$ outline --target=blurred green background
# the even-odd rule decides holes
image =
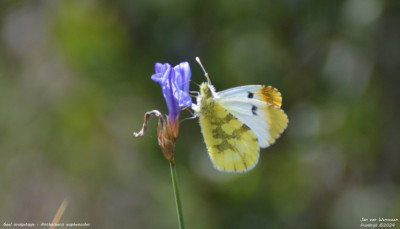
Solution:
[[[208,156],[197,119],[182,122],[176,148],[176,163],[183,208],[187,228],[360,228],[360,218],[400,218],[400,76],[400,6],[398,1],[369,0],[323,1],[288,0],[213,1],[207,0],[140,0],[98,1],[56,0],[30,1],[2,0],[0,4],[0,224],[7,222],[50,222],[64,198],[68,197],[70,202],[61,222],[91,223],[91,228],[177,228],[178,224],[168,163],[163,157],[157,144],[156,119],[151,119],[148,131],[143,138],[135,139],[131,132],[140,130],[145,112],[154,109],[168,113],[159,85],[150,80],[156,61],[175,65],[182,61],[189,61],[192,69],[191,90],[197,90],[197,84],[205,80],[201,69],[195,61],[196,55],[201,58],[217,90],[248,84],[266,84],[278,88],[283,96],[283,107],[290,119],[288,128],[274,146],[261,151],[260,163],[250,172],[237,175],[220,173],[213,168]],[[190,117],[190,112],[182,111],[181,118]]]

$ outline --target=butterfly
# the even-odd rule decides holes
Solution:
[[[280,92],[276,89],[270,86],[258,85],[249,85],[236,87],[217,92],[211,83],[208,74],[205,70],[198,57],[195,59],[199,63],[208,81],[201,83],[197,98],[197,104],[193,103],[192,108],[198,118],[211,161],[217,170],[228,172],[235,172],[239,173],[248,171],[255,167],[259,160],[260,148],[266,148],[273,144],[276,140],[286,128],[288,124],[288,118],[284,111],[281,109],[282,99]]]

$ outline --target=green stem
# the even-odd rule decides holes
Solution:
[[[170,161],[171,176],[172,178],[173,188],[175,196],[175,199],[177,211],[179,223],[179,227],[180,229],[184,229],[185,228],[184,225],[183,213],[181,204],[179,191],[178,189],[176,173],[175,166],[173,161]]]

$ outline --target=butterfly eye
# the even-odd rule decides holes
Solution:
[[[209,87],[207,83],[203,83],[201,86],[200,90],[201,94],[205,95],[206,96],[210,96],[211,94],[210,88]]]

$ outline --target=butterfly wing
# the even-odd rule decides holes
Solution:
[[[281,96],[278,90],[269,86],[253,85],[239,87],[233,88],[217,93],[216,100],[224,109],[246,125],[253,131],[258,140],[259,146],[262,148],[266,148],[275,142],[275,141],[286,128],[288,124],[288,120],[287,116],[282,109],[279,108],[282,101]]]
[[[219,104],[215,102],[214,98],[210,98],[210,102],[204,103],[201,107],[199,115],[200,124],[205,142],[212,162],[217,169],[228,172],[244,172],[251,169],[257,164],[259,157],[259,147],[257,138],[252,130],[241,121],[231,114]]]
[[[249,99],[263,101],[271,105],[278,106],[276,107],[281,107],[282,102],[282,98],[280,92],[275,88],[270,86],[258,85],[244,85],[246,86],[241,86],[228,89],[217,93],[219,98],[220,97],[226,99],[231,99],[235,98],[242,99],[247,98]]]

